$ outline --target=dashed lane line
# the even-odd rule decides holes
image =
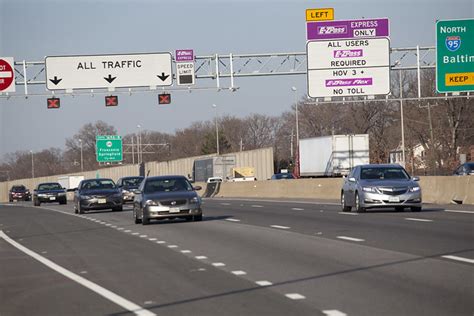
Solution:
[[[199,260],[203,260],[207,259],[207,256],[195,256],[195,258]]]
[[[338,212],[338,214],[342,215],[346,215],[357,216],[360,214],[348,212]]]
[[[240,220],[239,219],[227,218],[229,219],[225,219],[226,221],[235,222],[240,222]]]
[[[251,205],[251,207],[256,208],[262,208],[265,206],[257,205]]]
[[[441,256],[444,258],[458,261],[474,264],[474,260],[472,259],[470,259],[462,257],[450,255],[445,255],[447,256]]]
[[[157,315],[128,300],[103,287],[80,276],[62,267],[48,259],[25,247],[13,240],[0,230],[0,237],[13,246],[27,255],[31,257],[53,270],[75,282],[83,286],[105,298],[119,306],[137,315],[144,316],[155,316]]]
[[[302,208],[291,208],[291,210],[300,211],[305,210]]]
[[[330,316],[347,316],[347,314],[342,312],[338,310],[324,310],[322,311],[325,315]]]
[[[405,220],[411,221],[426,222],[433,222],[433,220],[426,219],[416,218],[405,218]]]
[[[288,293],[284,295],[286,296],[286,297],[291,299],[294,300],[301,300],[306,298],[306,297],[298,293]]]
[[[365,241],[364,239],[354,238],[355,237],[341,236],[337,236],[338,239],[346,240],[350,241],[359,242]]]
[[[284,229],[286,230],[291,228],[291,227],[276,225],[270,225],[270,227],[280,229]]]
[[[273,283],[269,281],[265,280],[260,280],[262,281],[256,281],[255,283],[260,286],[269,286],[273,285]]]
[[[246,275],[247,273],[245,271],[239,270],[235,270],[237,271],[231,271],[231,273],[238,276],[242,275]]]
[[[458,213],[473,214],[474,214],[474,212],[472,211],[455,210],[445,210],[445,212]]]
[[[211,264],[215,267],[221,267],[226,266],[226,264],[221,262],[216,262]]]
[[[190,253],[193,251],[189,250],[181,250],[181,253],[186,254],[186,253]]]

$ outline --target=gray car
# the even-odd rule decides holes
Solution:
[[[412,212],[419,212],[422,208],[422,196],[421,189],[418,183],[419,178],[415,177],[411,178],[404,168],[399,165],[385,164],[372,164],[370,165],[361,165],[354,168],[344,182],[341,192],[341,204],[343,212],[350,212],[353,207],[358,212],[363,212],[369,208],[394,208],[398,211],[402,211],[406,208],[410,208]]]
[[[202,221],[201,199],[198,195],[195,190],[201,190],[199,186],[193,187],[186,177],[182,176],[158,176],[156,177],[148,177],[143,180],[139,188],[135,193],[133,213],[133,217],[136,224],[141,223],[144,225],[148,225],[151,219],[166,219],[183,218],[187,220]]]

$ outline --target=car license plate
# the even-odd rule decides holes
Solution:
[[[180,209],[178,208],[170,208],[169,211],[169,213],[179,213],[180,211]]]
[[[400,202],[400,201],[399,197],[389,197],[389,202]]]
[[[106,199],[98,199],[98,203],[101,204],[105,204],[106,203]]]
[[[48,199],[53,200],[57,199],[55,198],[57,197],[51,197]]]

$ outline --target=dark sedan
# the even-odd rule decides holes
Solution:
[[[123,207],[121,190],[116,186],[112,179],[98,178],[96,179],[92,179],[82,180],[79,185],[74,194],[74,205],[75,213],[83,214],[85,211],[94,210],[112,209],[114,211],[122,211]]]
[[[280,173],[272,175],[271,180],[282,180],[295,179],[294,175],[291,173]]]
[[[474,175],[474,162],[468,162],[461,165],[455,170],[453,174],[459,176],[470,175]]]
[[[33,196],[33,202],[35,206],[39,206],[43,203],[52,203],[59,202],[59,204],[67,204],[67,200],[66,191],[59,183],[55,182],[49,183],[42,183],[38,184],[38,185],[34,191]]]
[[[201,186],[193,187],[189,181],[183,176],[158,176],[145,178],[136,194],[134,203],[133,216],[136,224],[141,223],[144,225],[149,224],[151,219],[166,219],[183,218],[187,220],[202,221],[201,199],[198,195],[195,190],[200,190]]]
[[[131,177],[126,177],[120,178],[117,182],[117,187],[121,188],[123,203],[133,203],[134,199],[135,192],[139,187],[144,178],[145,177],[139,176],[129,176]]]
[[[29,190],[23,185],[13,185],[9,192],[9,202],[12,202],[16,200],[20,200],[29,201],[31,198],[31,194]]]

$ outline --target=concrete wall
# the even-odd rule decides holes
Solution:
[[[318,178],[314,179],[282,180],[276,181],[239,182],[233,183],[226,182],[222,184],[217,197],[240,197],[263,198],[307,198],[339,200],[341,187],[343,182],[343,178]],[[447,176],[445,177],[421,177],[420,184],[423,194],[423,202],[427,203],[444,204],[449,204],[455,201],[462,202],[462,204],[469,204],[474,205],[474,176],[454,177]]]

